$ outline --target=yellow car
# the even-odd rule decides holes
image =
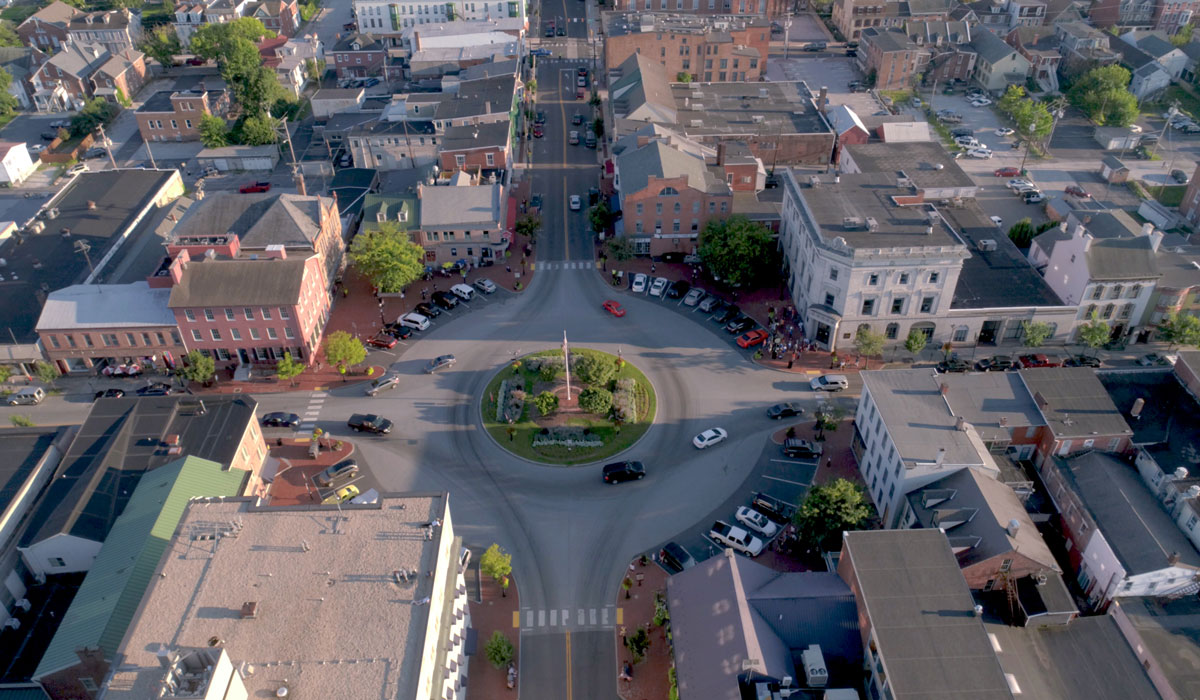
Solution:
[[[340,489],[326,497],[322,502],[324,504],[330,504],[345,503],[359,495],[360,492],[356,485],[349,485]]]

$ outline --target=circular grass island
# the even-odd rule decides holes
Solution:
[[[642,437],[653,422],[656,411],[656,397],[652,386],[644,374],[629,362],[608,353],[586,348],[570,350],[571,364],[571,396],[567,398],[566,374],[561,350],[553,349],[528,354],[511,362],[488,383],[481,400],[482,421],[486,430],[503,448],[520,457],[545,464],[574,465],[599,461],[624,451]]]

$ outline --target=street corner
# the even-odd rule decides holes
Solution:
[[[270,505],[310,505],[321,501],[320,495],[314,484],[314,477],[329,466],[350,457],[356,450],[354,442],[322,436],[317,438],[276,438],[268,441],[269,456],[277,460],[279,464],[271,490]],[[310,451],[313,439],[318,440],[319,450],[314,458]]]
[[[643,556],[633,559],[625,573],[617,598],[617,622],[614,641],[617,648],[617,693],[624,700],[639,700],[643,698],[668,698],[670,684],[669,672],[673,665],[673,656],[669,638],[670,622],[667,604],[667,580],[670,576],[661,567],[652,565],[648,557]]]

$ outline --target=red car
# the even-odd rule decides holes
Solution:
[[[385,332],[379,332],[367,341],[367,345],[380,348],[389,349],[393,348],[398,342],[396,338]]]
[[[193,66],[203,66],[208,62],[204,59],[199,57],[193,57],[186,60],[186,65]]]
[[[760,328],[746,333],[737,338],[737,344],[743,348],[749,348],[765,342],[768,337],[768,333]]]
[[[536,138],[542,138],[544,135],[544,130],[542,124],[535,124],[533,128],[533,136]]]
[[[612,300],[606,300],[602,305],[605,310],[617,317],[623,317],[626,313],[625,309],[616,301]]]
[[[994,171],[994,175],[997,177],[1016,177],[1020,175],[1020,169],[1015,167],[1004,167]]]
[[[1070,186],[1065,189],[1066,194],[1086,199],[1091,198],[1091,195],[1081,187],[1077,186]]]
[[[350,22],[343,25],[343,29],[347,31],[352,31],[357,29],[357,24],[354,22]]]
[[[263,193],[268,192],[271,188],[271,183],[264,181],[259,181],[242,187],[239,191],[242,193]]]
[[[1021,355],[1018,359],[1018,367],[1024,368],[1061,367],[1063,363],[1058,358],[1049,356],[1042,354]]]
[[[585,88],[581,87],[577,87],[576,99],[581,100],[585,99]]]

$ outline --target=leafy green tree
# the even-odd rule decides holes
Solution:
[[[1022,219],[1014,224],[1008,231],[1008,236],[1017,247],[1022,249],[1029,248],[1035,235],[1035,230],[1029,217]]]
[[[1137,98],[1128,91],[1131,73],[1120,65],[1109,65],[1093,69],[1082,75],[1069,91],[1068,98],[1092,120],[1098,124],[1112,126],[1126,126],[1133,122],[1138,113]]]
[[[872,514],[872,508],[864,497],[861,487],[845,479],[837,479],[827,484],[813,486],[801,506],[793,517],[793,523],[805,543],[822,551],[832,551],[841,547],[842,532],[860,529]]]
[[[857,332],[854,341],[856,350],[859,355],[866,357],[878,356],[882,353],[886,339],[882,333],[875,332],[868,328],[860,328]]]
[[[846,411],[840,407],[835,405],[830,405],[814,414],[815,422],[815,427],[817,431],[816,439],[819,441],[825,439],[826,432],[833,432],[837,430],[841,422],[846,417]]]
[[[185,379],[192,382],[203,383],[209,381],[215,373],[215,361],[211,355],[201,350],[192,350],[183,358],[184,362],[179,374]]]
[[[306,368],[305,364],[295,360],[290,352],[286,352],[283,358],[278,361],[276,367],[276,372],[277,376],[280,381],[289,381],[303,372]]]
[[[70,135],[77,137],[84,136],[95,131],[97,126],[109,124],[117,115],[120,111],[119,107],[97,96],[88,102],[81,111],[72,118],[70,129]]]
[[[592,124],[592,128],[593,132],[598,139],[603,137],[605,132],[605,126],[603,118],[597,115]]]
[[[1194,31],[1194,24],[1190,22],[1181,27],[1177,33],[1170,38],[1171,43],[1177,47],[1182,47],[1191,42]]]
[[[543,391],[534,397],[533,402],[537,408],[540,415],[545,416],[549,415],[558,409],[559,401],[557,395],[550,391]]]
[[[1038,322],[1022,321],[1022,341],[1025,346],[1035,348],[1042,346],[1051,336],[1053,329],[1048,323],[1042,322]]]
[[[228,51],[232,42],[237,39],[243,39],[254,44],[264,39],[276,36],[274,32],[265,28],[261,21],[252,17],[242,17],[231,22],[203,24],[193,35],[190,42],[190,48],[194,54],[207,60],[221,60]]]
[[[609,255],[614,259],[618,261],[626,261],[632,259],[635,255],[632,243],[626,236],[609,239],[606,243],[606,248]]]
[[[679,71],[676,76],[676,81],[680,83],[692,83],[692,77],[690,73],[685,71]]]
[[[605,231],[611,222],[612,218],[612,213],[606,201],[602,200],[588,210],[588,215],[589,221],[594,232],[598,233]]]
[[[17,414],[10,416],[11,424],[15,427],[34,427],[35,423],[29,416]]]
[[[381,222],[373,229],[360,232],[355,238],[350,248],[350,258],[362,273],[383,293],[397,293],[422,276],[425,268],[423,248],[410,240],[407,232],[401,229],[396,222]]]
[[[1000,99],[996,103],[997,110],[1006,115],[1011,116],[1016,110],[1019,104],[1028,99],[1026,93],[1025,88],[1017,85],[1010,85]]]
[[[145,37],[139,48],[148,56],[154,59],[167,71],[173,64],[174,57],[182,52],[181,43],[170,25],[160,25],[145,33]]]
[[[15,24],[8,20],[0,20],[0,47],[21,47],[22,43],[18,35],[15,30]]]
[[[651,644],[651,640],[646,626],[641,626],[632,634],[625,637],[625,645],[631,654],[632,660],[635,665],[641,662],[644,658],[648,649]]]
[[[198,128],[201,141],[206,148],[219,148],[229,145],[229,132],[225,120],[215,115],[205,114],[200,117]]]
[[[578,396],[578,404],[581,409],[589,413],[602,416],[606,416],[611,409],[613,397],[611,392],[602,388],[590,387],[580,392]]]
[[[315,82],[319,82],[325,73],[327,65],[325,59],[307,59],[305,66],[305,71],[309,80]]]
[[[735,215],[723,220],[709,220],[700,236],[699,254],[705,266],[719,279],[732,286],[751,284],[764,277],[768,272],[776,267],[776,255],[775,244],[770,231],[760,224],[752,222],[742,216]]]
[[[1040,142],[1048,136],[1053,125],[1053,117],[1046,104],[1034,101],[1029,98],[1024,87],[1011,85],[997,103],[998,109],[1012,119],[1014,123],[1014,128],[1020,138],[1030,138]]]
[[[497,669],[504,669],[512,663],[515,653],[515,647],[501,631],[496,630],[488,641],[485,646],[485,655],[489,662]]]
[[[327,361],[332,364],[344,367],[356,365],[364,361],[366,357],[366,349],[360,340],[344,331],[336,331],[327,336],[324,353]]]
[[[0,365],[0,384],[7,383],[14,373],[14,367],[7,365]]]
[[[511,561],[512,557],[497,544],[493,543],[480,557],[480,570],[482,574],[498,582],[506,581],[512,571]]]
[[[536,78],[530,78],[526,84],[526,94],[530,96],[530,97],[535,99],[538,85]]]
[[[918,356],[926,346],[928,341],[926,334],[918,330],[912,330],[905,339],[904,344],[905,349],[912,353],[914,357]]]
[[[0,116],[6,117],[12,115],[18,110],[20,105],[15,97],[8,92],[13,80],[12,75],[6,66],[0,72]]]
[[[1159,325],[1159,335],[1171,345],[1194,346],[1200,345],[1200,318],[1186,314],[1172,313]]]
[[[277,143],[278,135],[275,130],[273,118],[264,113],[257,116],[247,116],[240,120],[236,128],[240,142],[246,145],[267,145]]]
[[[606,386],[615,378],[618,370],[615,360],[606,355],[589,353],[579,353],[575,358],[572,369],[576,377],[581,381],[593,386],[601,387]]]
[[[1108,323],[1100,319],[1097,312],[1093,311],[1088,321],[1078,326],[1078,334],[1080,342],[1086,346],[1094,350],[1100,348],[1108,342],[1111,336],[1111,329]]]

